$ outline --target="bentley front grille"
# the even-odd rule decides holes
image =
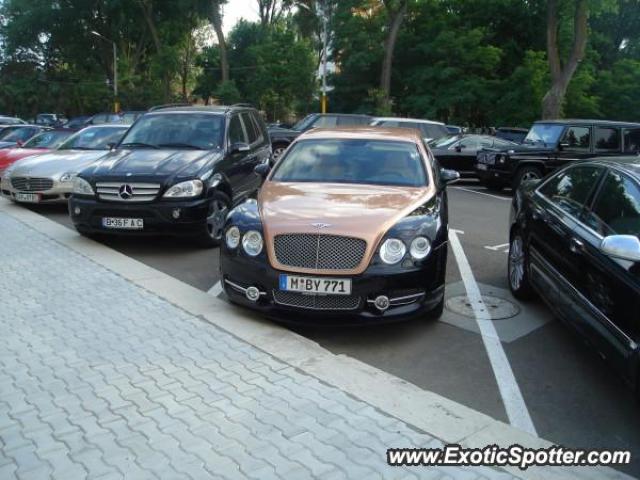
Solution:
[[[19,177],[11,177],[11,183],[13,188],[19,191],[28,192],[36,192],[50,190],[53,186],[53,180],[49,178],[20,177]]]
[[[160,184],[150,183],[137,183],[115,182],[98,182],[96,185],[98,197],[102,200],[125,202],[149,202],[154,200],[157,196],[160,189]]]
[[[366,250],[366,242],[360,238],[323,234],[281,234],[274,237],[274,250],[277,261],[282,265],[293,267],[323,270],[348,270],[356,268],[362,261]]]
[[[302,294],[302,293],[273,290],[273,296],[275,303],[285,306],[314,310],[354,310],[358,308],[361,300],[359,296],[347,295],[326,295]]]

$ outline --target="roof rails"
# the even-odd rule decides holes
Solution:
[[[188,103],[171,103],[169,104],[165,104],[152,107],[147,111],[151,112],[167,108],[184,107],[189,107],[193,106],[192,104]]]

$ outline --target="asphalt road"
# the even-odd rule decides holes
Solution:
[[[538,301],[520,305],[509,293],[506,277],[509,195],[491,195],[472,182],[450,187],[450,228],[460,230],[459,238],[475,279],[483,294],[504,300],[499,311],[520,312],[512,317],[493,321],[502,341],[502,345],[538,435],[565,446],[591,448],[628,449],[632,452],[632,465],[620,469],[640,478],[640,475],[640,419],[640,408],[631,391],[606,364],[563,324],[553,318],[547,309]],[[447,276],[448,307],[439,322],[418,320],[407,323],[365,328],[294,328],[297,332],[316,341],[329,350],[351,356],[411,382],[504,421],[508,420],[498,385],[474,319],[452,311],[465,293],[455,257],[450,251]],[[104,244],[207,292],[218,280],[217,250],[202,250],[178,239],[156,238],[105,237],[100,239]],[[41,206],[32,209],[71,228],[65,207]]]

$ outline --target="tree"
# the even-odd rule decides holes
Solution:
[[[407,10],[407,0],[383,0],[383,4],[387,15],[387,29],[384,44],[384,56],[381,70],[380,83],[380,88],[384,104],[381,108],[387,109],[390,102],[391,77],[393,62],[394,51],[399,32]]]
[[[276,23],[281,19],[283,14],[292,4],[292,0],[257,0],[260,23],[263,27],[267,27]]]
[[[216,34],[218,42],[221,72],[221,81],[224,83],[229,81],[229,65],[227,51],[227,45],[222,27],[222,7],[226,2],[226,0],[211,0],[211,5],[210,20]]]
[[[561,59],[558,36],[559,24],[558,0],[548,0],[547,23],[547,52],[551,81],[551,85],[542,101],[542,119],[560,118],[563,104],[568,86],[580,62],[584,57],[588,35],[588,28],[589,6],[588,0],[575,0],[573,41],[568,59],[563,63]]]

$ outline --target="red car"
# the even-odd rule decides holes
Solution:
[[[41,133],[35,136],[26,142],[20,147],[4,149],[0,149],[0,177],[5,169],[13,163],[18,160],[25,157],[45,153],[56,148],[66,140],[71,135],[76,132],[72,130],[59,129],[55,130],[49,130]]]

